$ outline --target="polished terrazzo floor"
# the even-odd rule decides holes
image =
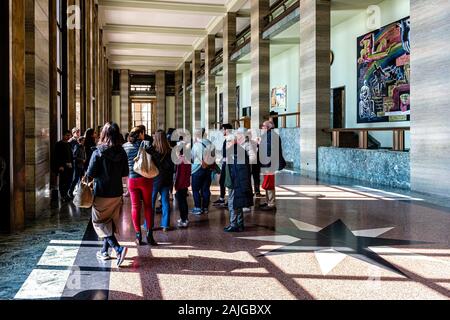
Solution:
[[[185,230],[173,230],[167,234],[156,231],[157,247],[137,246],[133,243],[134,232],[131,227],[129,199],[124,200],[120,241],[130,248],[122,269],[116,269],[114,261],[101,262],[96,259],[95,254],[100,245],[89,223],[89,212],[76,210],[73,206],[66,206],[33,224],[22,234],[0,238],[0,299],[174,299],[192,300],[213,299],[399,299],[450,299],[450,209],[424,196],[392,189],[381,188],[332,179],[318,181],[296,175],[284,174],[278,178],[278,209],[276,213],[258,211],[259,199],[251,213],[245,214],[246,232],[231,234],[222,232],[228,221],[228,210],[212,208],[208,215],[190,217],[190,227]],[[172,213],[172,225],[178,219],[176,208]],[[218,188],[213,186],[213,200],[217,198]]]

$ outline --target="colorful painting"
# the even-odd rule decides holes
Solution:
[[[359,123],[386,122],[410,121],[410,18],[408,17],[360,37],[357,39],[358,55],[357,69],[358,73],[358,113],[357,118]]]
[[[278,109],[276,110],[282,109],[286,109],[287,107],[287,86],[280,86],[272,89],[271,98],[271,110]]]

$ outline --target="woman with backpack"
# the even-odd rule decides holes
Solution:
[[[159,130],[155,133],[153,145],[147,150],[151,155],[154,162],[159,171],[159,175],[153,179],[153,184],[152,205],[154,208],[157,199],[158,193],[161,194],[162,210],[162,216],[160,225],[164,232],[168,231],[170,227],[170,203],[169,194],[173,187],[173,179],[175,167],[171,157],[171,152],[172,150],[167,139],[166,133],[162,130]],[[153,227],[154,219],[149,226],[149,230]]]
[[[132,219],[136,234],[136,239],[135,241],[138,246],[143,245],[141,229],[141,218],[140,214],[142,205],[142,201],[144,206],[145,221],[147,226],[152,226],[153,210],[152,201],[153,179],[146,178],[135,172],[133,168],[135,163],[135,158],[138,156],[139,150],[144,141],[144,131],[139,127],[135,127],[130,131],[128,138],[129,142],[124,144],[123,146],[128,157],[129,174],[128,177],[128,188],[132,205]],[[147,244],[155,246],[157,244],[153,236],[153,232],[150,228],[147,233]]]
[[[114,123],[108,123],[103,127],[97,149],[93,153],[87,171],[87,176],[94,179],[94,200],[92,210],[92,222],[95,230],[98,236],[103,239],[103,247],[101,251],[97,253],[97,258],[104,260],[110,259],[109,250],[111,247],[115,250],[117,258],[117,267],[120,267],[124,260],[127,253],[127,248],[119,245],[115,235],[119,233],[120,213],[122,205],[122,197],[123,191],[122,178],[128,176],[129,172],[127,155],[122,147],[122,140],[119,127]]]

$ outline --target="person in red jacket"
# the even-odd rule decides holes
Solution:
[[[180,213],[180,218],[177,222],[177,228],[187,228],[189,223],[188,218],[188,214],[189,212],[187,200],[188,192],[188,188],[190,187],[191,171],[191,162],[187,160],[183,154],[183,150],[182,146],[183,142],[180,142],[179,146],[176,149],[178,161],[175,170],[175,181],[176,199],[177,203]]]

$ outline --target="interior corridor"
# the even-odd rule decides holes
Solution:
[[[432,204],[433,199],[425,199],[397,190],[385,191],[353,181],[326,180],[321,182],[287,173],[278,178],[278,209],[276,213],[258,211],[259,199],[253,211],[245,214],[246,232],[237,234],[227,234],[222,231],[228,220],[228,211],[224,209],[212,209],[208,215],[198,217],[190,215],[189,229],[175,229],[166,234],[160,230],[156,232],[157,247],[144,246],[136,247],[132,228],[129,199],[125,199],[121,217],[120,240],[131,249],[122,268],[117,270],[114,262],[101,262],[94,256],[101,246],[90,222],[90,212],[77,209],[71,204],[65,205],[36,225],[30,227],[22,237],[10,236],[0,238],[1,261],[0,270],[1,299],[90,299],[209,300],[213,299],[238,300],[265,300],[306,299],[359,300],[450,299],[450,239],[448,231],[450,227],[450,208]],[[175,205],[171,215],[172,224],[179,218]],[[218,188],[213,186],[213,200],[217,198]]]

